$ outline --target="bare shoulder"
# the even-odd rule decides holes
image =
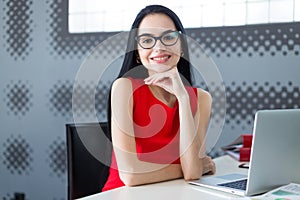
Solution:
[[[121,77],[123,78],[120,78],[116,79],[113,83],[113,87],[130,86],[131,84],[131,80],[130,80],[127,78]]]
[[[210,93],[200,88],[197,88],[198,97],[198,101],[199,105],[207,106],[208,105],[210,106],[212,102],[212,97]]]
[[[198,109],[199,114],[203,116],[207,116],[207,120],[209,117],[211,112],[212,102],[212,97],[210,93],[200,88],[197,88],[198,98],[198,105],[199,111]]]
[[[118,111],[118,115],[115,116],[122,116],[126,114],[124,113],[128,113],[126,109],[129,109],[129,111],[132,107],[132,87],[131,80],[130,80],[126,78],[120,78],[116,80],[113,83],[111,91],[111,99],[112,111]],[[116,112],[112,112],[112,116],[114,114],[116,114]]]
[[[127,78],[119,78],[115,80],[112,85],[112,92],[115,92],[124,94],[128,93],[127,94],[132,91],[132,85],[131,80],[130,80]]]

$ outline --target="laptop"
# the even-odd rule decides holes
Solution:
[[[211,188],[243,196],[250,196],[264,193],[278,187],[292,182],[300,184],[300,109],[275,109],[273,110],[260,110],[255,114],[251,155],[249,165],[249,169],[247,174],[240,174],[238,173],[232,174],[205,176],[198,180],[189,181],[190,184]]]

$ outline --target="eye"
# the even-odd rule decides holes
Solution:
[[[169,33],[164,36],[163,35],[163,40],[166,41],[172,41],[177,39],[178,35],[176,32],[171,32],[173,33]]]
[[[173,40],[174,38],[174,36],[173,36],[169,34],[169,35],[164,36],[164,38],[162,39],[167,40]]]
[[[151,37],[140,37],[139,42],[143,44],[148,44],[153,43],[154,39]]]

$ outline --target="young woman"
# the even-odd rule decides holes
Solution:
[[[119,75],[112,85],[108,109],[109,132],[113,145],[112,160],[108,179],[102,191],[104,191],[126,185],[132,186],[182,178],[186,180],[199,179],[203,174],[215,172],[215,165],[211,158],[205,155],[205,137],[211,113],[211,97],[209,93],[199,88],[193,88],[192,85],[187,43],[185,36],[185,31],[179,19],[175,13],[166,7],[158,5],[152,5],[144,8],[137,16],[130,31],[125,58]]]

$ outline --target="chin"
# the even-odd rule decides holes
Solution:
[[[152,64],[149,64],[149,67],[147,67],[148,69],[154,72],[159,73],[165,72],[171,69],[173,65],[163,63],[165,64],[150,63]]]
[[[170,70],[171,68],[172,67],[165,68],[167,67],[163,67],[163,68],[156,69],[158,68],[151,70],[157,73],[162,73]]]

